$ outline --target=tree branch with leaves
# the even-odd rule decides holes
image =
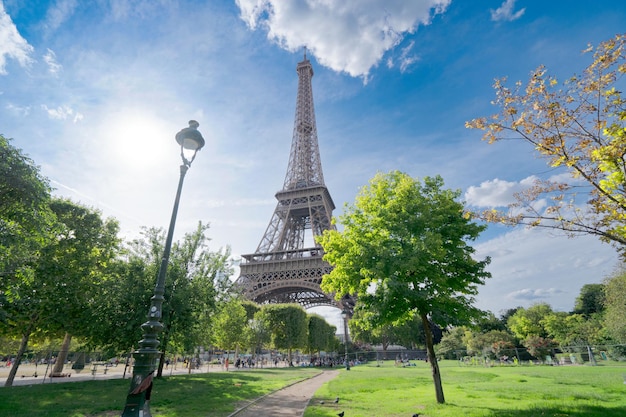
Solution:
[[[570,174],[546,179],[536,178],[532,187],[515,195],[515,201],[505,210],[494,208],[475,214],[483,220],[511,225],[523,225],[561,230],[572,236],[586,234],[598,236],[601,240],[615,245],[622,256],[626,256],[626,100],[618,89],[626,72],[625,48],[626,34],[621,34],[594,47],[590,45],[584,52],[593,54],[593,62],[579,75],[574,75],[561,83],[542,66],[533,71],[527,83],[517,82],[512,88],[508,87],[506,78],[496,80],[494,87],[497,96],[493,103],[500,111],[489,117],[480,117],[465,123],[467,128],[484,130],[483,139],[490,144],[508,140],[521,140],[529,144],[552,167]]]

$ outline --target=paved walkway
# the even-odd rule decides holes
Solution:
[[[313,377],[287,387],[265,396],[254,402],[250,405],[238,410],[228,417],[301,417],[310,400],[318,389],[325,383],[335,378],[339,371],[334,370],[332,371],[324,371]]]
[[[132,372],[131,366],[125,370],[125,366],[121,364],[111,367],[97,366],[94,373],[91,365],[87,366],[80,372],[71,369],[69,365],[65,366],[63,372],[71,376],[51,378],[45,374],[50,372],[52,368],[45,365],[20,365],[12,386],[57,383],[76,382],[92,380],[113,379],[130,379]],[[179,364],[175,367],[171,366],[163,370],[163,375],[165,376],[190,374],[189,370]],[[0,387],[4,387],[7,378],[10,370],[8,367],[0,366]],[[208,369],[205,365],[201,369],[191,370],[193,374],[219,371],[221,367],[217,366]]]

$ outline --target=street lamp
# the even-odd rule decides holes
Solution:
[[[348,356],[348,333],[347,324],[349,315],[349,311],[347,309],[343,309],[341,313],[342,317],[343,317],[344,331],[345,356],[344,361],[345,359],[346,370],[349,371],[350,369],[349,361]]]
[[[133,374],[122,417],[151,417],[149,404],[154,374],[160,354],[157,348],[160,343],[156,336],[164,329],[161,320],[165,289],[165,281],[173,235],[183,182],[186,173],[195,158],[196,154],[205,144],[205,140],[197,129],[199,125],[197,121],[191,120],[188,127],[183,129],[174,136],[181,149],[181,156],[183,163],[180,167],[180,176],[174,205],[161,263],[148,315],[148,321],[141,325],[144,334],[138,344],[139,348],[133,353],[134,362]]]

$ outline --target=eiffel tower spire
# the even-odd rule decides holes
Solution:
[[[317,185],[324,185],[324,181],[319,151],[312,88],[313,67],[307,57],[305,49],[304,60],[298,64],[297,71],[299,79],[294,128],[290,155],[288,167],[283,188],[285,190],[300,188]]]
[[[293,135],[288,166],[282,190],[277,193],[278,204],[271,221],[256,251],[258,253],[264,253],[300,249],[305,247],[306,230],[311,229],[312,239],[332,227],[331,222],[332,211],[335,206],[324,183],[318,141],[312,90],[313,68],[305,53],[304,60],[297,64],[297,71],[299,79]]]
[[[314,241],[315,237],[334,227],[331,222],[332,212],[335,206],[324,182],[318,142],[312,88],[313,67],[307,58],[305,49],[303,60],[297,64],[298,86],[293,134],[288,166],[282,190],[276,193],[277,205],[269,224],[254,254],[244,255],[237,283],[242,287],[247,298],[259,302],[298,302],[306,308],[319,305],[338,305],[331,296],[323,292],[320,287],[322,276],[333,269],[322,258],[323,252],[321,246]]]

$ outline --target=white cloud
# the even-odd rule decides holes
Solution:
[[[495,10],[491,9],[491,19],[494,21],[513,21],[518,19],[524,14],[526,9],[524,8],[514,12],[515,0],[506,0],[500,7]]]
[[[5,109],[14,114],[18,116],[23,117],[28,116],[30,113],[30,107],[28,106],[17,106],[13,104],[6,104]]]
[[[45,105],[41,105],[42,109],[47,112],[48,116],[52,119],[65,120],[69,119],[76,123],[84,118],[82,114],[73,110],[73,109],[68,106],[60,106],[55,109],[51,108]]]
[[[62,65],[57,62],[56,58],[56,54],[52,50],[48,48],[46,53],[45,53],[43,57],[44,61],[48,66],[48,68],[49,72],[55,75],[59,73],[62,68]]]
[[[532,302],[537,302],[548,299],[551,299],[558,295],[563,293],[563,291],[555,288],[547,288],[549,289],[539,288],[533,289],[527,288],[514,291],[506,295],[506,298],[514,302],[525,302],[523,303]]]
[[[286,50],[294,51],[306,46],[316,57],[321,64],[339,72],[345,72],[354,77],[363,77],[367,82],[369,71],[379,63],[386,52],[399,44],[406,34],[415,33],[419,24],[429,25],[433,14],[443,13],[452,0],[414,0],[409,2],[402,0],[354,0],[338,2],[327,0],[306,1],[302,0],[287,2],[275,0],[236,0],[241,12],[241,17],[252,30],[261,27],[268,31],[268,38],[276,42]],[[401,69],[412,63],[411,58],[405,55],[401,65]]]
[[[519,306],[526,307],[538,301],[547,301],[556,311],[571,311],[582,286],[589,283],[598,283],[611,273],[619,261],[618,256],[613,248],[592,236],[582,236],[570,238],[545,230],[518,227],[496,238],[475,245],[478,260],[490,255],[492,261],[488,268],[492,275],[480,289],[476,304],[480,308],[487,308],[496,314],[503,310]]]
[[[468,187],[464,197],[465,201],[470,205],[477,207],[503,207],[515,202],[514,194],[523,190],[531,186],[538,178],[534,176],[530,176],[518,182],[513,182],[497,179],[482,182],[479,187],[472,186]]]
[[[7,58],[11,58],[17,60],[19,64],[23,67],[30,65],[33,61],[30,56],[34,49],[19,33],[11,18],[5,11],[3,3],[0,2],[0,74],[4,75],[7,74],[6,67],[6,62]]]
[[[405,72],[408,68],[410,66],[418,60],[417,56],[410,54],[410,53],[414,45],[414,41],[411,41],[409,45],[401,50],[400,63],[400,71]]]

